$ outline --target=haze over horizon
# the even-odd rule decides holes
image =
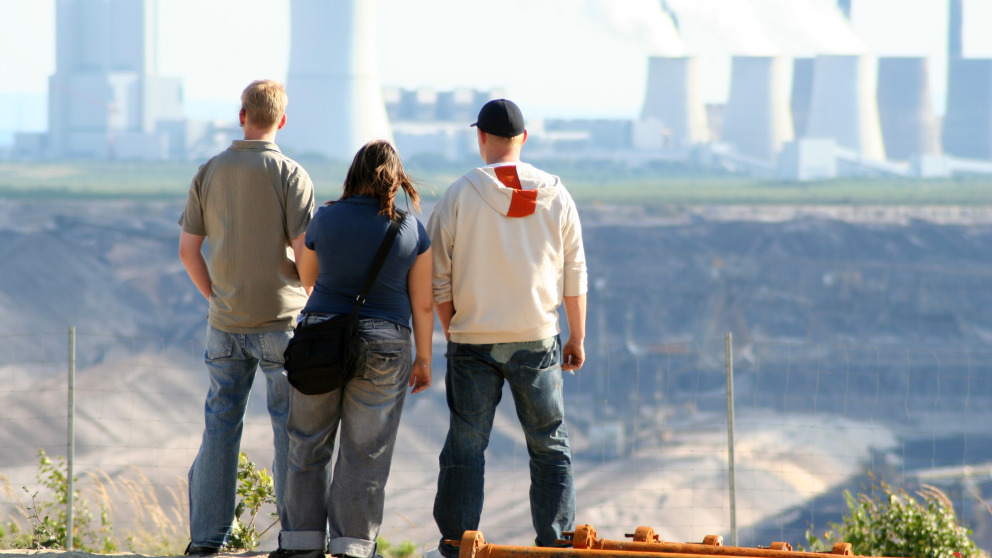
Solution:
[[[691,55],[700,56],[706,101],[725,102],[729,83],[729,58],[731,54],[805,56],[816,54],[866,52],[882,56],[928,56],[935,113],[942,113],[945,97],[947,0],[853,0],[851,25],[844,21],[833,0],[667,0],[668,10],[676,14],[678,31],[659,0],[507,0],[498,12],[479,1],[432,0],[431,8],[398,0],[379,0],[379,75],[384,86],[501,89],[527,108],[528,117],[605,118],[635,118],[643,101],[648,55]],[[285,79],[289,53],[289,0],[214,0],[206,4],[192,0],[159,0],[159,74],[183,78],[186,116],[198,119],[229,119],[236,112],[239,92],[248,81],[261,77]],[[1,65],[5,78],[0,86],[0,145],[8,144],[15,131],[43,131],[47,128],[47,78],[54,72],[55,0],[0,0],[0,48],[9,55]],[[992,0],[965,0],[965,56],[992,57],[992,36],[981,32],[980,23],[992,20]],[[498,47],[502,58],[491,56]]]

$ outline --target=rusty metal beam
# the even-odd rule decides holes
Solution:
[[[475,531],[466,531],[460,543],[459,558],[611,558],[699,558],[699,555],[678,553],[648,552],[639,552],[612,550],[596,550],[559,547],[530,547],[495,545],[486,542],[481,532]],[[455,541],[446,541],[452,543]]]
[[[839,556],[854,556],[850,543],[836,543],[831,553],[802,552],[793,551],[790,544],[783,542],[774,542],[768,547],[751,548],[747,547],[723,546],[722,536],[708,535],[702,543],[675,543],[662,541],[650,527],[638,527],[635,533],[627,535],[632,541],[612,541],[598,538],[593,527],[586,525],[579,525],[574,532],[564,534],[567,538],[558,542],[563,545],[571,544],[573,548],[563,547],[527,547],[488,544],[480,531],[466,531],[460,541],[449,540],[445,542],[459,547],[459,558],[699,558],[703,556],[725,556],[741,558],[835,558]]]
[[[790,544],[785,542],[773,542],[766,548],[723,546],[722,537],[715,535],[707,535],[702,543],[663,542],[651,527],[638,527],[633,534],[627,535],[633,540],[608,540],[598,538],[595,529],[588,525],[578,525],[572,535],[572,546],[579,549],[638,552],[673,553],[699,555],[748,557],[755,558],[819,558],[834,557],[838,555],[853,556],[850,543],[836,543],[831,553],[795,552]]]

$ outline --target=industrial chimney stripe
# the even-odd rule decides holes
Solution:
[[[519,178],[516,167],[512,165],[494,167],[497,178],[505,187],[513,189],[509,210],[506,215],[509,217],[523,217],[534,214],[536,210],[537,190],[523,190]]]

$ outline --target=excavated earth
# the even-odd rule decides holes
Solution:
[[[704,459],[727,448],[720,419],[725,408],[725,335],[731,332],[736,396],[741,413],[789,417],[813,414],[822,424],[819,437],[872,425],[866,436],[810,439],[808,427],[798,422],[786,446],[851,447],[833,461],[782,450],[779,438],[771,442],[778,459],[753,460],[756,482],[775,482],[776,508],[749,517],[748,545],[786,539],[799,544],[807,517],[795,509],[840,485],[832,475],[853,478],[865,461],[890,462],[872,452],[896,446],[900,470],[992,461],[989,434],[965,430],[965,443],[935,426],[967,409],[979,426],[992,411],[992,251],[992,207],[581,207],[590,276],[587,367],[564,385],[578,470],[589,470],[579,489],[591,513],[580,520],[617,539],[604,525],[630,529],[642,524],[665,530],[667,540],[690,540],[726,522],[696,509],[695,525],[679,530],[685,507],[671,507],[704,466],[682,476],[677,459]],[[54,455],[63,448],[64,414],[36,412],[64,405],[66,333],[73,326],[79,334],[76,365],[91,395],[82,401],[77,454],[114,476],[133,466],[181,479],[195,452],[202,423],[202,341],[206,304],[188,281],[177,255],[181,202],[96,201],[36,202],[0,200],[0,386],[0,402],[10,420],[0,431],[0,470],[12,478],[31,478],[39,445]],[[436,535],[429,515],[437,451],[444,436],[443,345],[435,335],[435,390],[409,400],[387,501],[401,509],[383,525],[389,540],[411,539],[424,549]],[[485,531],[488,541],[526,544],[530,522],[524,495],[488,495],[487,508],[502,510]],[[527,459],[512,415],[500,416],[490,449],[499,482],[518,484]],[[916,433],[897,429],[921,408],[928,427]],[[4,555],[83,558],[83,553],[3,551]],[[247,426],[246,437],[267,435],[264,421]],[[761,432],[742,431],[741,440],[761,445]],[[256,397],[249,414],[264,417],[264,404]],[[135,409],[156,418],[132,425]],[[265,440],[255,444],[265,464]],[[803,475],[789,477],[784,462]],[[120,386],[143,386],[137,394]]]

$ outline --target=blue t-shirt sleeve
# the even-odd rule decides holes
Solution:
[[[424,226],[419,219],[416,219],[418,235],[417,254],[418,256],[424,253],[431,246],[431,242]]]
[[[319,207],[313,217],[306,231],[304,239],[304,245],[311,250],[315,250],[315,242],[318,236],[318,232],[320,228],[319,222],[326,216],[326,209],[328,206]]]

